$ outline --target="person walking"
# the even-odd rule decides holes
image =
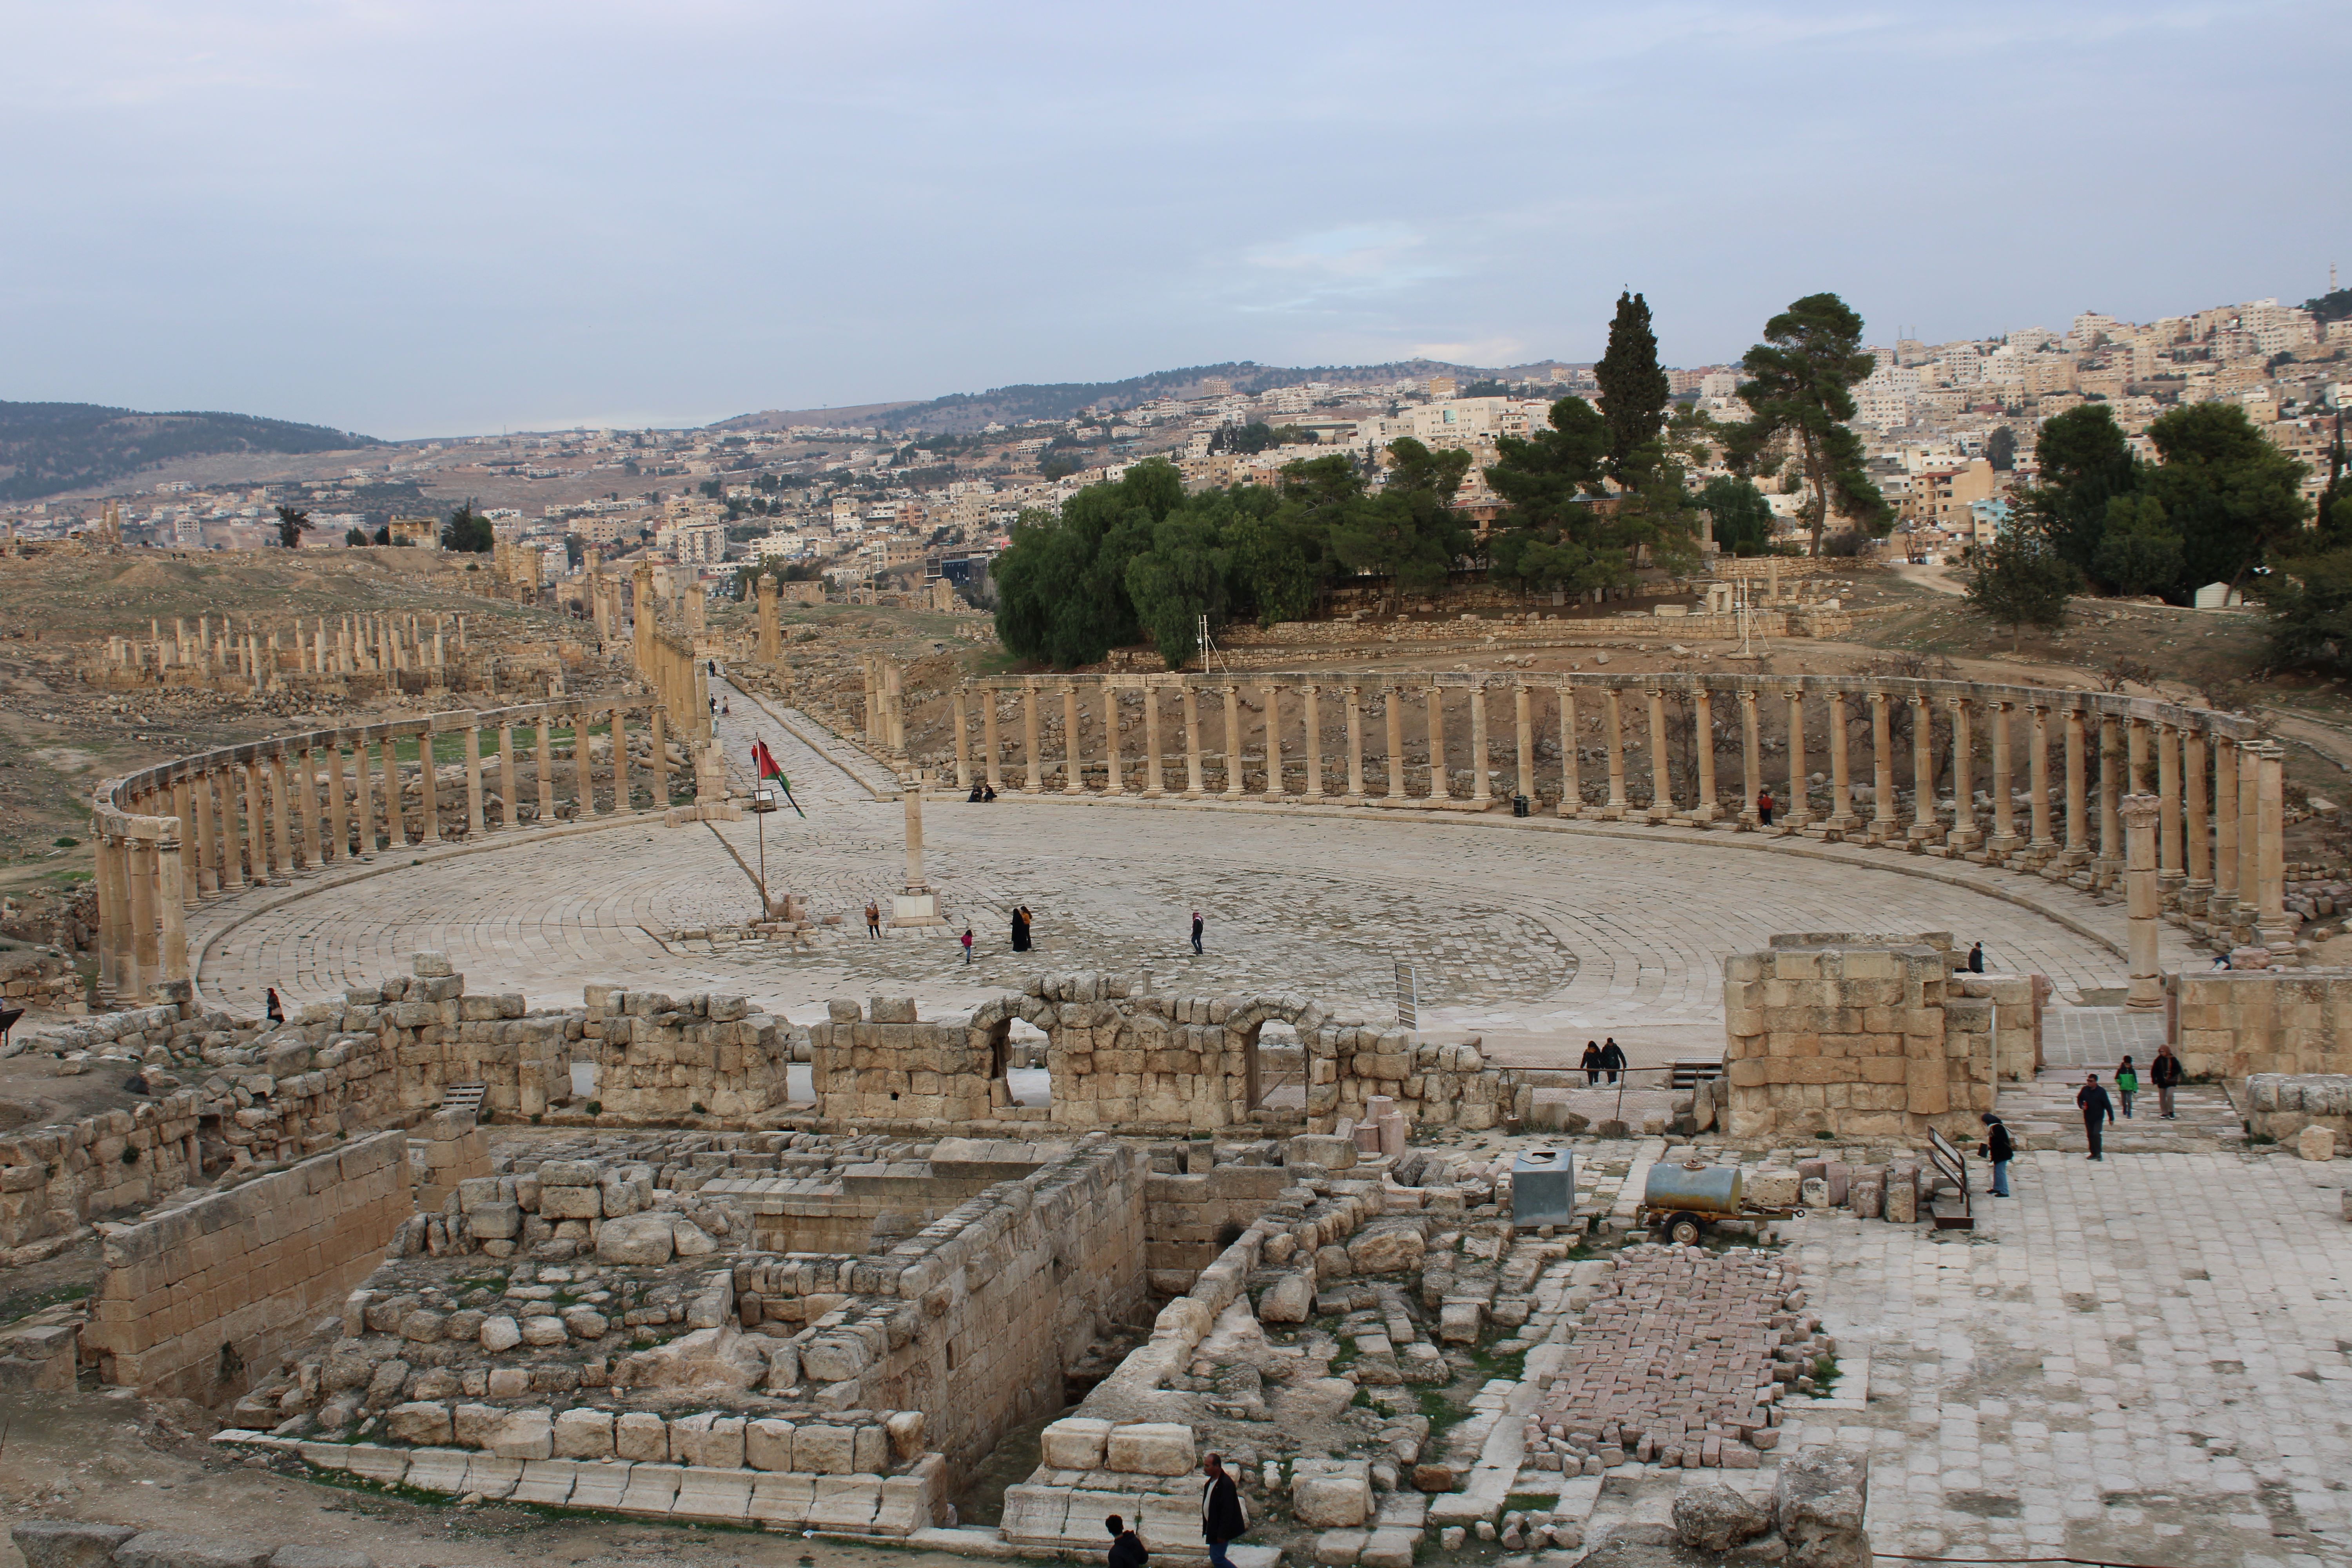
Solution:
[[[1601,1064],[1607,1072],[1607,1083],[1613,1085],[1619,1082],[1621,1070],[1627,1066],[1625,1053],[1612,1036],[1604,1040],[1601,1050]]]
[[[1204,924],[1203,917],[1199,910],[1195,910],[1192,912],[1190,932],[1192,947],[1196,955],[1202,953]]]
[[[1016,906],[1011,913],[1011,940],[1013,951],[1023,953],[1031,950],[1031,921],[1026,906]]]
[[[1204,1457],[1202,1468],[1205,1478],[1202,1497],[1202,1532],[1213,1568],[1232,1568],[1226,1547],[1248,1530],[1249,1521],[1234,1479],[1223,1468],[1220,1456],[1213,1451]]]
[[[1149,1560],[1149,1553],[1136,1532],[1127,1527],[1121,1515],[1112,1514],[1106,1519],[1106,1526],[1113,1540],[1107,1557],[1107,1568],[1144,1568]]]
[[[1760,790],[1757,798],[1757,805],[1759,826],[1768,827],[1772,825],[1773,799],[1769,789]]]
[[[2161,1043],[2151,1065],[2150,1076],[2158,1096],[2160,1119],[2175,1119],[2175,1091],[2182,1078],[2181,1066],[2169,1043]]]
[[[1985,970],[1983,952],[1981,941],[1973,944],[1968,956],[1967,964],[1968,971],[1974,973],[1982,973]]]
[[[2126,1054],[2122,1059],[2114,1079],[2116,1092],[2120,1103],[2120,1112],[2123,1119],[2132,1119],[2134,1100],[2139,1087],[2138,1075],[2132,1057]]]
[[[1987,1131],[1985,1140],[1979,1147],[1980,1155],[1988,1159],[1991,1168],[1991,1195],[2005,1197],[2011,1196],[2008,1182],[2009,1164],[2013,1157],[2014,1146],[2005,1123],[1993,1112],[1986,1111],[1979,1116]]]
[[[2100,1085],[2095,1072],[2088,1075],[2076,1098],[2084,1118],[2086,1139],[2089,1147],[2088,1161],[2103,1162],[2103,1126],[2115,1121],[2115,1109],[2106,1089]]]
[[[961,933],[960,940],[965,966],[971,965],[974,940],[974,933],[968,924]]]
[[[1603,1064],[1601,1047],[1598,1041],[1589,1039],[1581,1058],[1580,1064],[1587,1076],[1588,1086],[1598,1086]]]
[[[286,1022],[282,1001],[274,987],[267,988],[266,1016],[269,1022],[281,1025]]]
[[[865,910],[865,918],[870,939],[879,940],[880,935],[880,915],[877,902],[870,900]]]

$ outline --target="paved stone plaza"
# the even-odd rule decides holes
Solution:
[[[760,864],[759,821],[667,827],[649,821],[462,852],[384,853],[370,864],[213,902],[190,922],[205,994],[234,1009],[258,1009],[263,986],[309,999],[397,968],[416,950],[447,951],[461,972],[544,1003],[575,999],[583,982],[642,977],[746,992],[764,1006],[807,1023],[831,996],[909,993],[927,1007],[968,1006],[1041,970],[1148,970],[1192,992],[1312,989],[1368,1016],[1393,1016],[1395,963],[1416,965],[1423,1027],[1551,1035],[1622,1026],[1711,1024],[1721,1017],[1719,958],[1790,930],[1944,930],[1985,944],[1993,968],[2048,973],[2063,999],[2083,986],[2117,984],[2124,963],[2113,952],[2016,899],[2027,899],[2121,942],[2124,912],[2036,879],[1926,858],[1890,868],[1884,856],[1799,839],[1596,825],[1233,806],[935,799],[926,808],[927,868],[952,921],[949,932],[868,940],[861,915],[868,899],[887,904],[901,876],[900,808],[850,778],[878,773],[864,758],[823,758],[738,692],[720,732],[738,765],[756,733],[778,752],[809,816],[766,818],[770,885],[805,896],[814,914],[842,917],[799,952],[758,942],[721,950],[672,934],[755,919],[758,898],[742,867]],[[1004,932],[1014,904],[1035,911],[1036,951],[1012,954]],[[1207,954],[1193,957],[1184,934],[1192,908],[1207,916]],[[966,970],[951,934],[968,921],[976,931],[975,963]]]

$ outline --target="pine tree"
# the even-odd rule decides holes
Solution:
[[[1668,378],[1657,362],[1657,347],[1649,308],[1642,295],[1621,291],[1604,354],[1595,366],[1603,416],[1609,430],[1608,477],[1628,489],[1640,486],[1658,459],[1657,441],[1670,398]]]

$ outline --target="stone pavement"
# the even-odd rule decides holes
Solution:
[[[2146,1079],[2147,1066],[2165,1039],[2165,1012],[2160,1008],[2133,1011],[2123,1007],[2087,1007],[2059,1005],[2054,999],[2044,1014],[2042,1058],[2046,1067],[2100,1070],[2103,1079],[2123,1055],[2132,1054]]]
[[[845,919],[803,951],[750,943],[721,952],[675,938],[676,931],[748,921],[758,903],[742,865],[759,865],[761,820],[670,828],[643,817],[589,831],[493,837],[484,847],[379,854],[371,864],[207,903],[190,921],[205,994],[232,1007],[257,1010],[265,984],[301,1000],[399,970],[418,948],[444,949],[477,987],[522,989],[534,1004],[573,1000],[590,979],[728,988],[804,1023],[835,995],[911,994],[933,1011],[971,1005],[1043,970],[1151,970],[1164,986],[1200,991],[1311,991],[1339,1011],[1392,1018],[1396,962],[1417,965],[1423,1029],[1514,1031],[1538,1038],[1647,1025],[1708,1025],[1720,1018],[1720,958],[1790,930],[1945,930],[1984,942],[1997,967],[2047,973],[2063,991],[2118,980],[2123,965],[2105,946],[2013,899],[2038,898],[2078,926],[2121,940],[2122,912],[2034,879],[1949,862],[1911,862],[1937,879],[1905,874],[1878,853],[1745,836],[1552,822],[1540,833],[1504,816],[1430,818],[1253,806],[1148,808],[1137,804],[934,799],[927,808],[927,868],[952,921],[973,923],[979,961],[967,970],[950,934],[866,939],[857,912],[901,879],[900,810],[779,726],[775,716],[741,700],[719,731],[738,772],[757,733],[778,752],[808,817],[780,812],[764,819],[769,880]],[[1037,952],[1007,952],[1009,910],[1024,902],[1036,912]],[[1207,915],[1208,952],[1195,958],[1183,938],[1191,909]]]

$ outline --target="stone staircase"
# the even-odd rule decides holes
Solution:
[[[2147,1086],[2136,1098],[2134,1118],[2116,1121],[2105,1130],[2104,1147],[2109,1152],[2209,1152],[2224,1146],[2243,1147],[2246,1138],[2242,1117],[2219,1084],[2184,1085],[2176,1093],[2176,1120],[2168,1121],[2157,1118],[2157,1092]],[[2002,1085],[1997,1108],[2021,1148],[2088,1152],[2081,1115],[2074,1100],[2087,1071],[2095,1070],[2112,1096],[2112,1068],[2047,1068],[2032,1082]],[[2144,1058],[2141,1081],[2147,1082]]]

